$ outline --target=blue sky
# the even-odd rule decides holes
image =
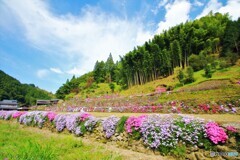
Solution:
[[[207,14],[211,11],[215,12],[228,13],[235,21],[240,15],[240,0],[139,0],[44,0],[2,0],[0,3],[0,69],[24,83],[32,83],[41,88],[50,91],[54,93],[59,87],[74,75],[79,76],[93,69],[94,65],[97,60],[106,60],[110,52],[112,53],[114,60],[119,60],[119,55],[123,55],[134,48],[134,46],[141,45],[146,41],[163,30],[180,23],[199,18]]]

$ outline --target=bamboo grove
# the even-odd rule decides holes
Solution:
[[[155,80],[161,77],[165,77],[173,74],[175,67],[179,67],[184,68],[189,66],[189,58],[193,55],[201,55],[206,56],[214,54],[223,55],[226,54],[221,52],[227,52],[229,44],[227,44],[223,51],[222,44],[224,42],[226,25],[232,22],[229,20],[228,15],[223,15],[218,13],[214,14],[210,13],[209,15],[200,19],[173,27],[159,35],[155,35],[153,39],[146,42],[143,46],[139,46],[122,57],[120,62],[122,63],[122,70],[127,86],[130,87],[134,85],[140,85],[145,83],[151,81]],[[239,41],[239,28],[237,33],[230,33],[238,38],[238,43],[236,47],[238,53]]]

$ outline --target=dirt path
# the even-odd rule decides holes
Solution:
[[[107,152],[112,152],[122,156],[124,160],[126,159],[127,160],[174,160],[174,158],[172,157],[166,156],[164,157],[160,155],[155,155],[154,153],[148,154],[141,153],[126,149],[120,148],[117,147],[113,145],[105,144],[83,137],[75,137],[72,135],[76,140],[81,140],[84,144],[89,145],[99,146],[103,147],[106,151]],[[64,136],[70,136],[65,134],[64,133],[60,134],[53,132],[52,132],[45,128],[41,129],[33,127],[28,127],[21,125],[21,129],[22,127],[25,131],[26,130],[31,133],[37,133],[45,135],[49,137],[55,137],[64,138]],[[15,122],[10,122],[13,123]],[[15,123],[17,123],[16,121]]]

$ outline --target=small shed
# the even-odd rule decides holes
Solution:
[[[2,100],[4,101],[0,101],[0,110],[17,110],[18,108],[18,104],[17,100]]]
[[[162,93],[167,91],[166,87],[161,86],[158,86],[157,88],[156,86],[155,93]]]

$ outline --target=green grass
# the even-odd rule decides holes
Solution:
[[[117,159],[115,160],[123,159],[118,155],[108,151],[104,148],[100,146],[92,145],[87,145],[82,142],[79,138],[76,138],[71,135],[67,135],[61,136],[57,134],[54,134],[47,132],[46,133],[42,130],[38,129],[39,133],[33,130],[25,128],[24,129],[18,124],[12,122],[0,121],[0,159],[17,160],[54,160],[77,159],[86,160],[93,159],[106,160],[110,160]]]
[[[217,80],[228,80],[235,81],[235,80],[240,78],[240,66],[236,66],[238,65],[231,67],[219,70],[217,70],[213,73],[211,78],[206,78],[204,75],[204,70],[201,70],[197,72],[194,72],[194,74],[195,82],[185,85],[182,87],[174,89],[177,90],[190,87],[198,84],[201,83],[208,81]]]
[[[172,93],[168,95],[166,94],[162,94],[160,97],[158,102],[162,103],[174,100],[189,102],[187,103],[190,104],[192,100],[192,105],[197,104],[202,104],[211,102],[212,103],[222,101],[230,101],[234,99],[236,100],[240,98],[240,87],[238,86],[224,86],[222,87],[217,89],[205,90],[198,91],[184,92],[178,92]]]

